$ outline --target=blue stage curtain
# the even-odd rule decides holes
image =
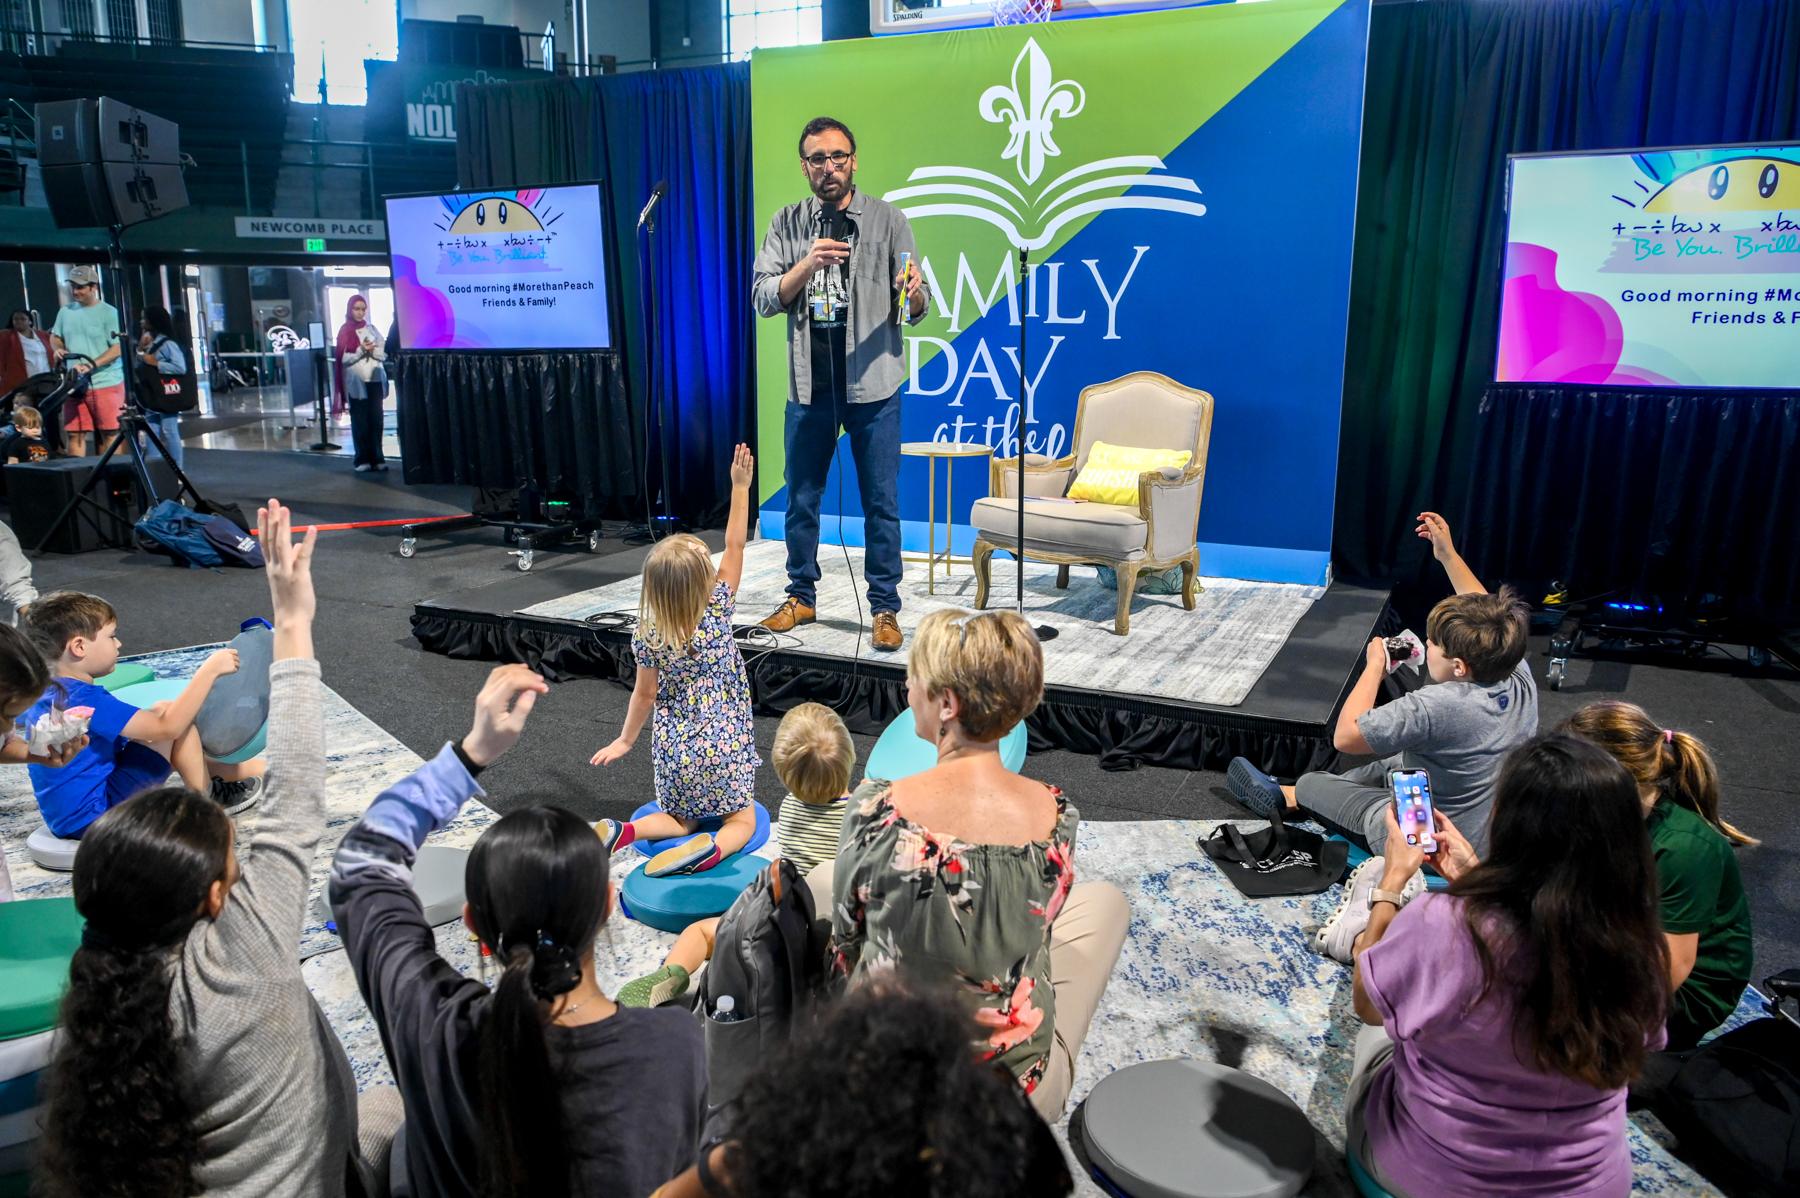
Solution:
[[[671,416],[667,434],[673,512],[688,523],[713,527],[723,521],[729,501],[728,465],[734,444],[754,441],[754,318],[749,302],[750,273],[756,249],[750,182],[750,92],[748,63],[457,89],[458,171],[464,187],[552,184],[597,179],[605,181],[613,232],[611,246],[628,395],[614,401],[627,404],[633,457],[647,465],[653,494],[660,465],[651,395],[666,396]],[[636,217],[657,181],[670,183],[649,248],[658,291],[655,361],[644,360],[645,304]]]
[[[1493,378],[1504,234],[1504,172],[1507,153],[1800,140],[1800,2],[1780,0],[1431,0],[1373,8],[1358,209],[1335,542],[1339,570],[1353,576],[1389,577],[1416,552],[1410,516],[1425,508],[1442,508],[1462,522],[1457,533],[1511,548],[1504,565],[1527,576],[1559,573],[1571,563],[1556,534],[1560,511],[1602,511],[1624,481],[1600,442],[1576,471],[1555,480],[1560,505],[1489,504],[1503,480],[1474,475],[1505,458],[1502,445],[1481,446],[1483,436],[1509,437],[1547,411],[1569,421],[1567,436],[1605,438],[1612,427],[1595,415],[1624,416],[1620,400],[1573,388],[1555,403],[1539,388],[1517,421],[1481,416],[1482,398]],[[1768,414],[1747,411],[1767,399],[1718,397],[1682,406],[1682,412],[1759,424]],[[1731,461],[1704,459],[1664,478],[1691,487],[1728,474]],[[1800,554],[1800,522],[1789,521],[1766,546],[1770,555]],[[1649,560],[1624,562],[1609,550],[1609,580],[1634,578],[1655,568]],[[1539,532],[1468,527],[1523,517],[1551,522]],[[1689,451],[1698,455],[1732,438],[1706,437]],[[1686,492],[1675,500],[1704,508],[1704,493]],[[1521,458],[1510,464],[1520,470],[1549,469]],[[1521,398],[1496,392],[1492,409]],[[1472,559],[1486,578],[1494,566]]]

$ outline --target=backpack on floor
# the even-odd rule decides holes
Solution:
[[[1791,969],[1766,980],[1763,989],[1770,998],[1771,1017],[1754,1019],[1686,1053],[1655,1054],[1645,1072],[1656,1082],[1650,1108],[1678,1139],[1678,1153],[1731,1198],[1765,1198],[1800,1193],[1800,1025],[1779,1009],[1783,998],[1800,999],[1800,969]]]
[[[206,526],[211,517],[202,515],[173,500],[164,500],[158,503],[137,522],[135,530],[139,545],[148,552],[161,553],[172,558],[176,564],[195,568],[219,566],[223,559],[206,532]]]
[[[213,514],[202,518],[202,531],[212,548],[225,565],[252,568],[263,568],[266,562],[258,541],[225,514]]]
[[[709,1076],[707,1120],[703,1143],[725,1134],[729,1118],[727,1109],[753,1073],[784,1048],[793,1021],[820,992],[826,981],[829,925],[817,919],[811,890],[796,865],[785,859],[775,859],[724,913],[716,930],[714,955],[700,981],[696,1012],[704,1021]],[[720,997],[732,997],[739,1020],[725,1024],[711,1018]]]

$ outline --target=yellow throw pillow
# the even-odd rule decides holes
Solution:
[[[1141,448],[1111,445],[1105,442],[1094,442],[1087,459],[1068,493],[1069,498],[1109,504],[1135,506],[1138,501],[1138,481],[1140,474],[1166,467],[1184,467],[1193,455],[1187,450]]]

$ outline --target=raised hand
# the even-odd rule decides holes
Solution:
[[[310,625],[315,615],[316,603],[311,572],[311,563],[317,536],[316,528],[309,528],[299,542],[292,540],[292,511],[272,497],[258,512],[259,539],[263,550],[275,621],[278,626],[285,622]]]
[[[754,474],[755,460],[748,446],[741,443],[736,446],[730,470],[730,476],[733,487],[747,489],[750,485]]]
[[[516,744],[539,695],[547,693],[548,683],[525,665],[511,664],[497,667],[491,672],[476,700],[474,717],[470,731],[462,741],[462,749],[477,766],[485,766],[496,760]]]
[[[1435,558],[1440,562],[1444,562],[1455,556],[1455,548],[1447,521],[1438,513],[1426,511],[1419,514],[1416,534],[1422,539],[1429,540]]]

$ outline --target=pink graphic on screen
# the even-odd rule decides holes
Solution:
[[[1542,245],[1514,242],[1507,244],[1497,380],[1596,385],[1673,385],[1674,381],[1644,367],[1621,361],[1625,340],[1619,315],[1607,300],[1592,293],[1564,290],[1556,280],[1557,253]]]
[[[606,275],[604,222],[597,184],[562,187],[528,188],[388,199],[387,212],[396,308],[403,345],[410,349],[529,350],[538,349],[603,349],[612,346]]]

